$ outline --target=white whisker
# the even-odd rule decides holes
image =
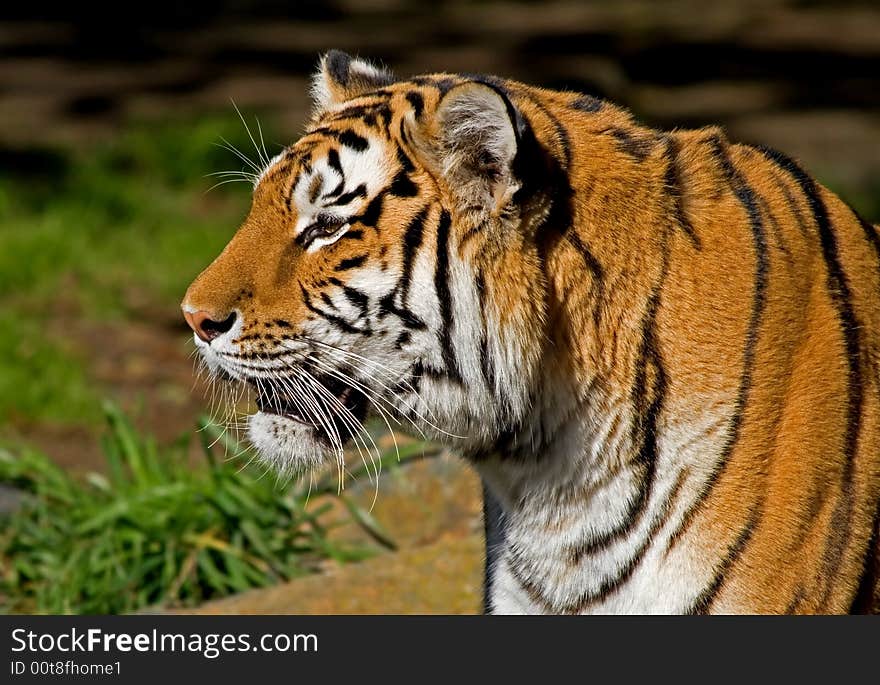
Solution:
[[[253,144],[254,148],[258,155],[258,159],[264,167],[268,164],[269,160],[263,156],[258,145],[257,144],[245,119],[235,102],[231,100],[232,104],[242,123],[248,136]]]

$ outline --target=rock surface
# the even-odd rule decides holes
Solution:
[[[443,455],[387,470],[381,477],[379,491],[372,513],[399,546],[398,551],[381,553],[363,562],[347,564],[328,564],[323,572],[278,585],[207,603],[195,609],[174,611],[181,613],[212,614],[472,614],[481,611],[483,559],[482,509],[479,480],[471,468],[455,457]],[[362,482],[347,490],[362,506],[369,507],[375,493],[374,483]],[[336,540],[367,543],[363,531],[353,524],[346,524],[335,532]]]
[[[464,537],[446,535],[430,545],[405,549],[397,553],[379,556],[361,563],[335,567],[324,573],[311,576],[270,588],[246,592],[236,596],[207,603],[188,613],[203,614],[475,614],[480,610],[482,577],[481,562],[483,542],[481,535],[473,534]]]

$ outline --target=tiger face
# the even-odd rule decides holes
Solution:
[[[511,167],[517,145],[516,121],[492,87],[443,76],[396,84],[388,73],[334,51],[326,56],[315,79],[316,112],[306,135],[272,160],[256,182],[250,214],[224,251],[190,286],[183,303],[184,314],[195,331],[195,342],[210,370],[253,387],[258,411],[248,419],[248,436],[264,460],[281,470],[315,468],[333,456],[340,460],[342,446],[350,439],[363,442],[361,426],[368,414],[403,423],[428,436],[458,436],[458,447],[466,451],[487,444],[524,411],[540,335],[542,287],[535,250],[521,230],[522,210],[512,199],[518,188]],[[516,275],[502,291],[492,289],[486,269],[502,268]]]

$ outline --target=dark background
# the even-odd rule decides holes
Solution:
[[[734,137],[770,143],[800,158],[827,182],[846,189],[868,214],[880,219],[874,200],[880,173],[880,4],[872,0],[698,0],[579,2],[416,2],[412,0],[202,1],[183,3],[118,3],[112,10],[100,3],[5,3],[0,31],[0,144],[77,138],[134,116],[163,116],[183,110],[227,107],[231,97],[241,106],[275,110],[281,115],[287,139],[295,138],[305,111],[304,83],[319,53],[333,46],[382,61],[403,75],[432,70],[490,72],[550,86],[571,88],[604,96],[628,106],[649,123],[669,127],[722,123]]]

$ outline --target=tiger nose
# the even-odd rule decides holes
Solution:
[[[184,309],[183,314],[188,324],[199,338],[204,342],[209,343],[214,339],[230,330],[234,325],[236,318],[236,313],[232,312],[224,319],[220,320],[211,313],[204,310],[200,310],[193,312],[189,312]]]

